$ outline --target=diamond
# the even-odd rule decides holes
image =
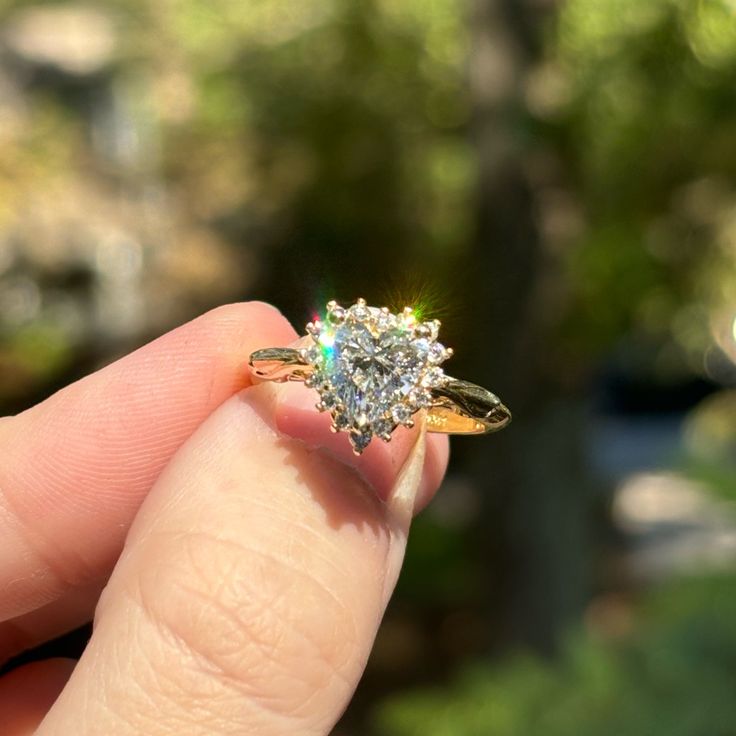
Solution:
[[[322,360],[322,354],[320,348],[315,345],[308,348],[304,351],[303,356],[306,361],[312,364],[316,364]]]
[[[391,434],[395,428],[395,424],[390,418],[379,418],[374,424],[374,432],[377,437],[384,438],[390,438]]]
[[[388,309],[384,308],[378,311],[380,312],[376,316],[376,326],[381,330],[390,328],[396,326],[396,315],[392,314]]]
[[[346,313],[345,309],[338,305],[334,305],[329,311],[327,316],[329,321],[335,324],[338,324],[344,321],[346,317]]]
[[[348,417],[343,413],[339,413],[333,417],[333,423],[336,431],[342,431],[350,429],[350,422]]]
[[[372,436],[370,432],[351,431],[350,435],[350,439],[354,449],[357,454],[361,454],[368,446],[372,438]]]
[[[427,371],[422,378],[421,383],[424,387],[431,388],[440,386],[446,382],[446,377],[443,370],[435,365]]]
[[[395,421],[402,424],[408,422],[411,418],[413,412],[412,407],[407,404],[397,404],[392,409],[392,416]]]
[[[428,390],[417,387],[411,391],[408,397],[409,401],[413,407],[420,408],[427,408],[431,403],[431,396]]]
[[[370,308],[363,303],[359,302],[349,308],[349,315],[354,319],[361,322],[367,320],[371,317],[371,312]]]
[[[430,362],[434,364],[438,364],[442,362],[446,359],[445,351],[445,347],[441,343],[433,342],[429,347],[428,354],[428,358]]]
[[[367,305],[364,300],[359,300],[346,310],[332,301],[328,306],[328,319],[323,322],[316,321],[309,331],[317,345],[303,353],[314,370],[312,383],[320,394],[321,404],[331,412],[335,430],[348,430],[354,450],[358,455],[366,448],[373,436],[388,438],[397,423],[408,424],[417,408],[427,405],[431,399],[429,388],[444,381],[444,372],[437,366],[450,355],[441,344],[436,342],[438,322],[418,323],[415,314],[408,308],[399,315]],[[339,315],[339,319],[332,319],[329,315]]]

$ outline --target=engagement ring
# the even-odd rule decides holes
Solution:
[[[499,430],[509,423],[512,414],[493,393],[474,384],[448,376],[440,365],[452,355],[452,350],[437,341],[440,321],[420,321],[411,307],[396,315],[387,308],[369,307],[363,298],[346,309],[334,301],[328,302],[325,321],[317,320],[306,325],[307,334],[290,347],[261,349],[251,353],[249,363],[252,373],[261,380],[284,381],[303,381],[307,387],[317,390],[319,397],[316,409],[331,413],[333,432],[347,432],[355,454],[361,454],[374,436],[388,442],[397,426],[413,427],[415,414],[423,410],[428,431],[452,434],[480,434]]]

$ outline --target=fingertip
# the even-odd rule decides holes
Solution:
[[[318,413],[315,406],[319,397],[302,385],[286,384],[275,388],[277,395],[275,417],[278,430],[289,436],[302,440],[310,447],[322,447],[337,458],[358,471],[375,489],[382,500],[387,501],[397,477],[417,439],[418,427],[411,429],[400,426],[395,429],[390,444],[374,439],[362,455],[355,457],[345,433],[334,434],[330,430],[331,420],[328,413]],[[444,477],[449,459],[449,438],[441,434],[427,434],[423,475],[416,495],[415,514],[428,505],[438,490]],[[253,301],[216,308],[210,313],[214,319],[228,321],[232,320],[245,321],[261,318],[273,326],[273,334],[279,335],[281,344],[290,344],[298,335],[278,309],[267,302]]]
[[[277,307],[267,302],[258,300],[249,300],[251,301],[233,302],[216,306],[201,315],[198,319],[203,320],[211,320],[216,322],[222,320],[226,321],[234,319],[241,320],[254,314],[260,313],[267,317],[270,315],[276,318],[283,317],[283,315]]]
[[[275,345],[280,344],[287,344],[297,338],[297,333],[278,308],[268,303],[261,301],[247,301],[221,305],[210,310],[196,319],[195,323],[206,326],[208,332],[231,334],[234,328],[252,336],[255,326],[258,334],[268,335]]]
[[[281,433],[302,441],[310,448],[321,448],[339,460],[353,468],[372,486],[383,501],[388,501],[398,476],[417,441],[420,424],[411,429],[401,426],[394,430],[390,442],[385,443],[375,437],[359,457],[354,454],[346,433],[334,433],[330,430],[331,420],[329,413],[316,411],[317,394],[300,384],[285,384],[273,388],[275,395],[275,424]],[[447,464],[449,453],[447,437],[440,435],[426,435],[427,443],[422,478],[416,493],[416,508],[423,508],[429,501],[441,483]]]

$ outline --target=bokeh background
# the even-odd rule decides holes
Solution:
[[[413,529],[407,563],[358,694],[335,733],[345,736],[726,736],[736,733],[736,4],[728,0],[112,0],[97,3],[4,1],[0,9],[0,413],[12,413],[209,307],[231,300],[268,298],[299,325],[332,297],[400,307],[414,303],[442,321],[445,340],[456,348],[452,372],[493,388],[515,412],[515,423],[497,436],[456,441],[446,485]],[[71,653],[84,642],[84,630],[52,646]]]

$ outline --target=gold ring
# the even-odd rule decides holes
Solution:
[[[327,304],[325,319],[307,323],[305,336],[289,347],[259,349],[250,355],[249,366],[254,376],[261,380],[278,381],[301,381],[319,393],[318,411],[330,411],[333,431],[347,431],[354,451],[359,456],[375,436],[388,443],[397,426],[413,427],[415,414],[423,410],[428,431],[452,434],[482,434],[499,430],[511,421],[511,413],[493,393],[477,385],[448,376],[440,366],[454,352],[437,341],[440,321],[420,321],[411,306],[396,314],[385,308],[369,307],[363,298],[346,309],[333,300]]]

